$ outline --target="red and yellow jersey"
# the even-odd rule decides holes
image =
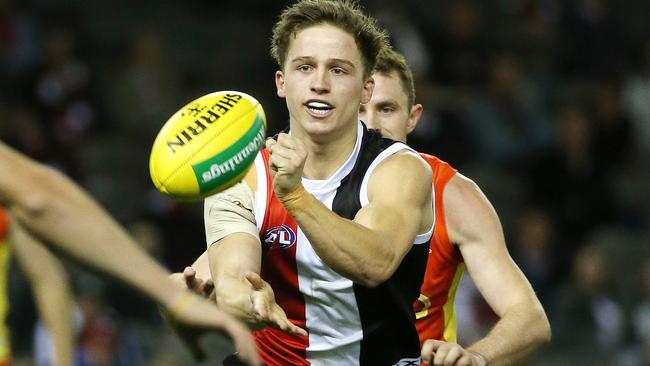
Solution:
[[[457,325],[454,304],[456,291],[464,270],[464,266],[461,254],[457,246],[453,245],[448,237],[443,202],[443,192],[447,184],[458,171],[447,163],[433,156],[425,154],[420,154],[432,168],[435,198],[435,228],[430,244],[427,266],[420,293],[419,299],[415,302],[414,307],[416,314],[416,324],[421,344],[428,339],[433,339],[453,342],[457,342]]]
[[[8,312],[7,279],[7,274],[10,252],[7,240],[9,224],[9,220],[8,216],[2,207],[0,207],[0,366],[6,366],[10,365],[10,350],[9,335],[5,320]]]

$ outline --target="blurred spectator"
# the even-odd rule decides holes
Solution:
[[[589,78],[602,74],[607,75],[621,72],[624,64],[626,52],[626,43],[621,31],[623,27],[618,17],[615,6],[621,3],[608,0],[573,0],[561,2],[564,7],[561,17],[560,29],[557,34],[561,52],[561,68],[566,78]]]
[[[626,167],[635,163],[634,158],[636,143],[633,126],[623,107],[618,82],[608,79],[596,83],[592,90],[590,105],[595,124],[594,156],[600,169],[605,169],[608,176],[613,176],[622,171]]]
[[[118,349],[119,341],[119,323],[117,323],[112,311],[107,305],[102,297],[91,293],[79,294],[78,300],[84,319],[84,325],[81,331],[79,343],[79,348],[76,366],[117,366],[124,364],[120,362]]]
[[[643,160],[646,162],[650,160],[650,35],[639,51],[640,57],[639,68],[628,79],[624,88],[624,96],[625,106],[631,115],[642,151],[644,153]]]
[[[43,125],[39,119],[37,111],[26,103],[21,104],[16,104],[11,107],[8,112],[7,124],[0,127],[0,136],[3,140],[32,158],[46,162],[52,158],[52,151],[50,151],[51,146],[48,142],[48,138]]]
[[[551,310],[552,314],[551,321],[553,329],[553,348],[565,355],[567,359],[581,360],[580,364],[602,364],[623,341],[624,331],[624,320],[622,307],[613,296],[612,289],[613,279],[609,265],[608,254],[600,247],[596,245],[588,245],[581,248],[576,255],[573,262],[571,281],[559,289],[555,297],[556,303]]]
[[[481,12],[476,1],[469,0],[449,1],[443,19],[443,28],[429,35],[433,53],[433,75],[435,81],[442,84],[468,87],[477,85],[483,82],[486,74],[484,64],[488,51],[488,47],[482,27],[482,21]]]
[[[539,152],[537,156],[528,162],[528,167],[524,172],[531,199],[537,205],[547,210],[558,222],[561,234],[559,246],[563,249],[562,257],[558,259],[558,269],[567,268],[578,245],[595,226],[610,221],[614,213],[614,204],[611,200],[612,194],[604,172],[598,165],[594,155],[594,136],[593,125],[580,107],[576,105],[565,105],[558,113],[556,124],[556,141],[550,149]]]
[[[150,29],[131,33],[127,55],[126,62],[120,65],[111,91],[112,101],[110,109],[114,117],[113,122],[120,133],[143,146],[147,146],[151,144],[142,144],[143,141],[153,141],[159,129],[174,111],[174,106],[178,98],[175,94],[179,86],[175,78],[175,74],[168,63],[164,42],[160,36],[160,30]]]
[[[650,257],[648,257],[643,265],[641,275],[641,292],[642,298],[635,307],[632,316],[632,325],[635,336],[639,343],[650,345]]]
[[[485,162],[502,163],[508,164],[520,159],[526,159],[534,151],[545,147],[550,141],[551,132],[540,104],[540,96],[534,85],[523,78],[524,72],[519,58],[513,54],[503,53],[494,57],[489,69],[489,80],[486,90],[475,98],[468,111],[468,119],[471,123],[473,136],[478,143],[481,160]]]
[[[62,26],[50,28],[45,37],[43,65],[36,78],[35,85],[36,100],[41,111],[44,124],[46,128],[46,135],[51,138],[57,165],[65,172],[78,180],[81,176],[78,162],[77,149],[96,122],[96,110],[90,99],[91,87],[91,80],[90,69],[86,63],[78,58],[76,54],[76,36],[72,30]]]
[[[556,225],[551,216],[541,209],[534,207],[528,207],[520,214],[512,244],[513,257],[531,283],[542,303],[546,306],[556,268],[556,261],[560,254],[556,252]]]
[[[16,95],[16,88],[22,87],[21,83],[37,65],[39,55],[38,50],[38,32],[33,18],[29,13],[18,9],[18,5],[12,0],[0,0],[0,84],[5,85],[11,85],[12,88],[2,88],[0,95],[7,97]]]

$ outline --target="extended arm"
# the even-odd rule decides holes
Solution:
[[[54,344],[54,361],[57,366],[73,365],[74,341],[74,335],[72,313],[72,296],[66,273],[60,261],[39,242],[21,227],[14,219],[10,226],[9,235],[9,243],[13,249],[17,261],[29,280],[39,313],[52,337]]]
[[[469,351],[477,352],[489,360],[489,365],[510,365],[550,339],[550,326],[544,311],[530,284],[510,256],[507,250],[500,222],[494,208],[475,183],[457,173],[446,187],[443,198],[448,229],[450,240],[458,245],[470,274],[480,292],[500,319],[488,335],[469,347]]]
[[[198,296],[185,291],[168,278],[169,273],[137,246],[129,235],[96,203],[82,190],[66,177],[23,156],[0,142],[0,202],[10,208],[14,218],[18,219],[25,228],[40,239],[93,268],[125,283],[169,309],[173,315],[186,324],[206,328],[225,331],[233,338],[243,357],[253,365],[259,362],[249,333],[238,323]]]
[[[255,187],[256,176],[255,169],[251,169],[243,182],[205,200],[205,216],[206,238],[209,245],[208,250],[192,265],[200,282],[211,276],[214,284],[217,304],[222,309],[247,323],[252,327],[272,326],[290,333],[306,335],[305,331],[291,323],[283,310],[275,301],[275,296],[269,284],[262,280],[259,275],[261,268],[261,245],[253,211],[254,195],[250,187]]]

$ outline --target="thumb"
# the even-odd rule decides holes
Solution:
[[[245,277],[255,290],[261,290],[263,289],[265,285],[265,281],[263,281],[261,277],[257,273],[253,272],[245,272]]]

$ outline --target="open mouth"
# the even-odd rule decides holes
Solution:
[[[334,109],[335,108],[331,105],[327,103],[320,101],[310,101],[305,104],[305,105],[311,114],[315,115],[316,116],[323,116],[327,115],[330,111]]]

